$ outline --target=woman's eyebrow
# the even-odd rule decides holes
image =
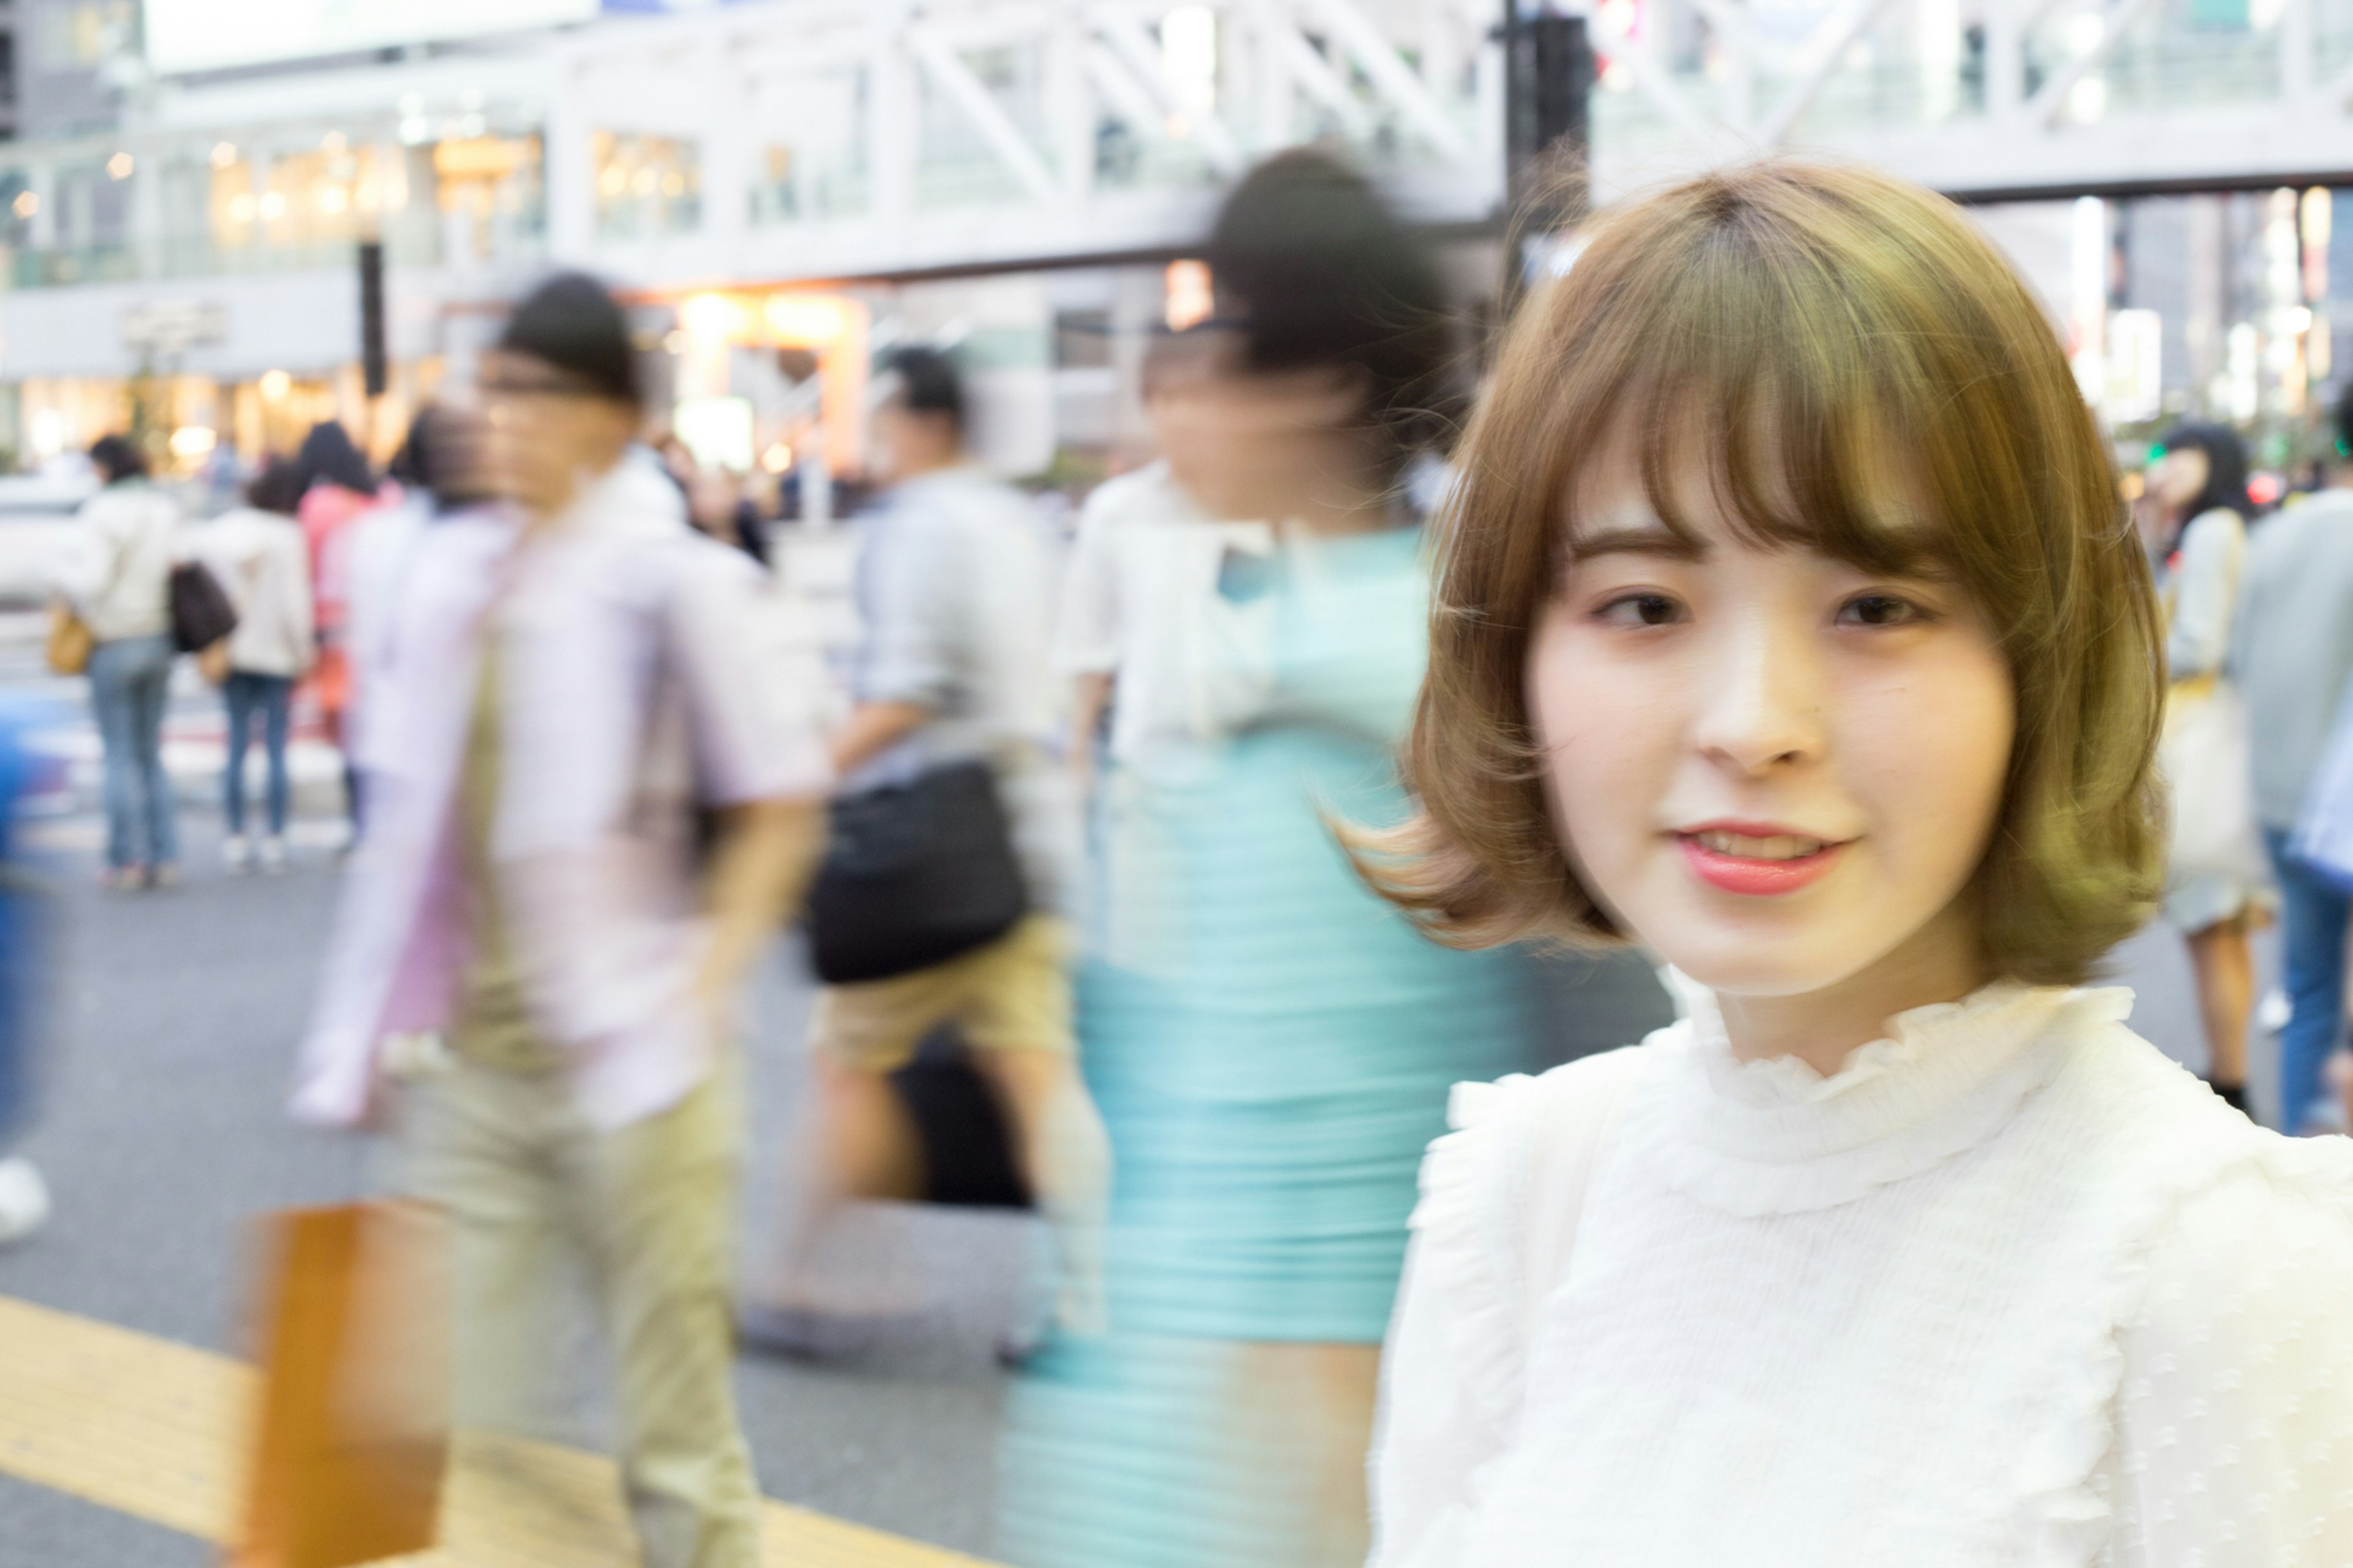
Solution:
[[[1571,561],[1581,562],[1606,554],[1618,553],[1646,554],[1695,562],[1704,560],[1709,552],[1706,542],[1661,524],[1653,523],[1575,531],[1567,541]]]

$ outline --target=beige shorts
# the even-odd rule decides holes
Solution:
[[[812,1049],[839,1065],[877,1072],[892,1072],[912,1060],[923,1038],[943,1024],[954,1022],[969,1047],[988,1051],[1036,1048],[1067,1055],[1075,1051],[1066,924],[1052,914],[1030,913],[996,942],[930,968],[881,980],[828,986],[818,994],[812,1023]]]

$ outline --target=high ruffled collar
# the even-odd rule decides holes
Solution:
[[[1984,1142],[2012,1118],[2025,1100],[2057,1070],[2066,1044],[2083,1032],[2128,1017],[2134,997],[2127,988],[2078,990],[1997,982],[1957,1002],[1912,1009],[1889,1020],[1889,1035],[1852,1053],[1840,1071],[1827,1079],[1794,1058],[1744,1061],[1734,1056],[1713,996],[1696,987],[1682,987],[1691,1016],[1658,1043],[1665,1047],[1655,1084],[1630,1113],[1629,1134],[1664,1181],[1715,1206],[1752,1215],[1828,1207],[1927,1170]]]

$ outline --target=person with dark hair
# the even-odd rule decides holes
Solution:
[[[227,645],[227,670],[223,688],[227,723],[227,749],[224,777],[225,865],[234,874],[256,865],[269,874],[284,869],[290,789],[288,768],[289,718],[293,684],[307,672],[316,654],[310,572],[303,531],[295,516],[306,494],[301,468],[291,460],[273,458],[248,487],[246,506],[227,511],[203,528],[195,549],[237,610],[237,621]],[[257,841],[247,833],[246,756],[256,720],[260,725],[267,771],[267,830]]]
[[[741,1148],[740,987],[747,969],[774,938],[821,845],[828,767],[816,728],[764,678],[755,569],[688,528],[675,487],[633,451],[640,414],[624,313],[594,280],[565,275],[526,296],[481,363],[481,473],[502,504],[463,506],[399,531],[396,566],[360,572],[353,621],[368,660],[356,757],[382,802],[354,865],[303,1058],[293,1110],[303,1120],[346,1126],[366,1121],[384,1087],[380,1045],[392,1031],[438,1030],[447,1060],[411,1089],[403,1121],[413,1188],[448,1214],[454,1231],[454,1402],[459,1423],[534,1432],[548,1421],[557,1345],[545,1309],[571,1263],[580,1263],[617,1364],[622,1482],[648,1568],[756,1568],[760,1500],[730,1385],[733,1194]],[[471,437],[463,420],[435,450],[462,456]],[[470,480],[434,458],[436,492]]]
[[[344,637],[348,608],[349,552],[352,527],[382,500],[379,482],[348,432],[336,421],[317,422],[305,436],[294,462],[304,492],[297,513],[308,545],[318,649],[311,679],[311,692],[319,707],[329,740],[345,753],[344,775],[347,815],[354,839],[360,830],[364,810],[357,773],[351,763],[344,731],[346,716],[353,700],[351,668]]]
[[[1122,750],[1123,812],[1104,877],[1116,940],[1080,971],[1081,1034],[1120,1173],[1109,1220],[1109,1336],[1049,1342],[1017,1395],[1010,1426],[1004,1538],[1027,1568],[1154,1563],[1328,1568],[1362,1563],[1367,1544],[1364,1478],[1381,1339],[1398,1279],[1420,1152],[1441,1130],[1448,1085],[1525,1066],[1533,1045],[1520,960],[1436,949],[1364,887],[1332,844],[1326,815],[1394,820],[1409,805],[1393,763],[1425,668],[1430,594],[1422,532],[1399,478],[1444,438],[1454,362],[1446,299],[1429,251],[1364,179],[1324,153],[1293,152],[1259,167],[1229,196],[1206,247],[1217,306],[1154,409],[1172,476],[1205,513],[1229,525],[1187,592],[1150,668],[1155,710]]]
[[[180,510],[169,497],[148,483],[145,456],[126,437],[111,434],[96,441],[89,455],[106,483],[80,510],[77,539],[57,571],[56,588],[89,629],[93,644],[88,665],[92,705],[103,748],[103,792],[108,827],[106,882],[118,889],[152,888],[174,879],[178,857],[176,806],[162,758],[162,731],[174,649],[170,633],[169,579],[176,559]]]
[[[984,472],[966,452],[964,379],[946,353],[910,345],[887,356],[872,425],[873,471],[889,488],[864,522],[856,588],[864,632],[851,675],[855,706],[830,745],[845,805],[963,785],[987,816],[992,862],[1015,882],[1012,921],[942,958],[824,986],[810,1022],[817,1095],[814,1122],[767,1271],[738,1321],[746,1343],[785,1353],[823,1353],[874,1310],[872,1300],[849,1300],[817,1266],[849,1198],[874,1195],[872,1171],[913,1163],[902,1156],[918,1133],[891,1086],[936,1029],[952,1025],[1008,1113],[1023,1183],[1035,1196],[1055,1247],[1051,1313],[1065,1328],[1086,1332],[1101,1324],[1099,1233],[1108,1176],[1101,1125],[1078,1070],[1067,966],[1075,828],[1060,771],[1049,761],[1055,698],[1049,656],[1048,563],[1037,513],[1018,492]]]
[[[2168,432],[2147,476],[2144,507],[2158,562],[2158,580],[2167,616],[2168,708],[2159,756],[2171,787],[2173,829],[2165,907],[2166,919],[2185,936],[2194,970],[2209,1056],[2209,1079],[2232,1104],[2245,1110],[2246,1040],[2254,1002],[2255,974],[2248,931],[2275,903],[2250,799],[2248,742],[2239,691],[2224,668],[2240,603],[2250,517],[2245,447],[2233,433],[2216,425],[2183,424]]]
[[[2296,854],[2292,839],[2315,788],[2324,750],[2335,727],[2344,724],[2353,684],[2353,383],[2336,404],[2332,460],[2322,466],[2324,486],[2265,522],[2249,545],[2243,591],[2234,621],[2229,674],[2246,703],[2255,813],[2282,894],[2282,982],[2291,1011],[2279,1034],[2282,1131],[2347,1130],[2345,1112],[2324,1089],[2324,1068],[2344,1039],[2348,936],[2353,915],[2348,889]]]

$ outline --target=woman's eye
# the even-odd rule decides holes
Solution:
[[[1855,595],[1841,606],[1838,617],[1840,624],[1873,627],[1888,627],[1912,624],[1927,618],[1927,612],[1914,602],[1888,594],[1873,593]]]
[[[1638,593],[1622,595],[1603,605],[1599,612],[1599,618],[1614,624],[1633,626],[1655,626],[1672,624],[1683,618],[1683,606],[1676,600],[1663,594]]]

